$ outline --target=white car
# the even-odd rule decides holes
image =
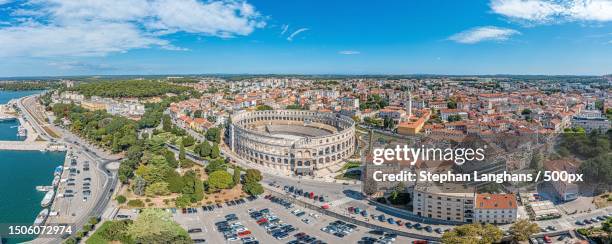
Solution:
[[[301,221],[307,224],[310,224],[312,221],[311,220],[307,218],[303,218],[302,220],[301,218]]]

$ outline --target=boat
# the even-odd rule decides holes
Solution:
[[[38,191],[45,192],[52,190],[53,190],[54,186],[36,186],[36,190]]]
[[[59,185],[60,181],[60,179],[61,179],[59,175],[56,175],[53,180],[52,185],[53,187],[57,187]]]
[[[57,166],[54,171],[54,175],[57,176],[61,175],[61,174],[63,170],[63,166],[59,165],[61,166]]]
[[[49,210],[45,208],[38,214],[34,222],[34,226],[39,226],[45,223],[46,220],[49,214]]]
[[[49,190],[45,195],[42,201],[41,202],[41,206],[44,207],[48,207],[53,201],[53,197],[54,199],[55,191],[53,190]]]
[[[17,136],[22,137],[28,136],[27,135],[27,130],[24,128],[26,127],[20,126],[19,125],[18,130]]]

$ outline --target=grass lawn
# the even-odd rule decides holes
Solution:
[[[89,237],[86,241],[87,244],[102,244],[109,243],[110,241],[105,239],[101,233],[112,223],[109,221],[105,221],[100,227],[96,229],[95,233]]]
[[[351,174],[343,173],[345,174],[341,174],[335,177],[335,179],[342,180],[360,180],[361,178],[361,174],[359,173],[355,174]]]
[[[348,161],[350,162],[346,162],[337,172],[342,172],[349,169],[359,167],[361,166],[361,162],[353,161]]]
[[[154,135],[154,137],[158,137],[162,139],[166,142],[170,142],[173,141],[179,137],[175,135],[170,132],[163,132],[156,135]]]

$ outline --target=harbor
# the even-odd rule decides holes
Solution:
[[[43,224],[47,222],[49,217],[54,214],[49,207],[45,208],[41,206],[48,192],[53,191],[54,172],[57,166],[61,165],[66,156],[65,152],[66,148],[63,144],[53,142],[46,140],[38,134],[30,123],[16,107],[16,99],[38,93],[41,91],[14,92],[0,91],[0,98],[0,121],[0,158],[4,159],[0,161],[0,185],[4,186],[0,188],[0,218],[3,222],[24,225]],[[36,236],[9,237],[3,236],[3,244],[21,243],[32,240]],[[49,202],[50,206],[55,197],[50,196],[46,199],[53,199]]]
[[[24,118],[15,108],[17,100],[13,99],[6,104],[0,105],[0,122],[15,121],[16,124],[12,123],[7,125],[11,128],[6,128],[9,132],[2,132],[6,134],[14,129],[15,136],[15,140],[0,139],[0,150],[25,151],[33,150],[40,151],[67,151],[66,147],[63,143],[59,143],[46,140],[35,130],[30,121]],[[6,138],[11,138],[8,136],[3,136]]]

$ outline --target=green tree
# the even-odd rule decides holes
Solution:
[[[264,190],[262,185],[260,183],[256,182],[248,182],[243,185],[243,191],[250,195],[255,196],[263,194]]]
[[[260,171],[256,169],[247,169],[245,173],[245,182],[257,182],[261,181],[262,177],[262,175]]]
[[[240,172],[242,171],[236,167],[234,167],[233,172],[233,184],[236,185],[240,184],[240,180],[241,176]]]
[[[128,228],[132,223],[132,220],[120,220],[118,221],[107,221],[102,224],[106,228],[101,228],[97,231],[101,231],[100,235],[107,241],[119,241],[122,243],[135,243],[131,238],[127,232]]]
[[[524,115],[530,115],[532,112],[530,109],[526,108],[522,110],[521,114]]]
[[[156,182],[146,187],[145,194],[150,197],[158,196],[162,196],[170,194],[170,192],[168,188],[169,187],[169,183],[165,182]]]
[[[612,217],[608,217],[602,224],[602,230],[607,233],[608,239],[611,240],[612,238]]]
[[[181,192],[185,185],[184,182],[183,177],[174,170],[168,170],[165,175],[164,180],[164,181],[168,183],[168,189],[170,192],[177,193]]]
[[[458,115],[451,115],[447,117],[448,122],[450,122],[461,121],[462,119],[462,117]]]
[[[208,141],[205,141],[200,144],[200,156],[203,157],[210,157],[212,152],[212,149]]]
[[[540,152],[538,151],[536,151],[532,156],[530,164],[530,168],[536,170],[538,170],[542,168],[542,156]]]
[[[268,105],[258,105],[256,108],[257,111],[272,110],[274,109]]]
[[[210,174],[208,179],[208,183],[209,191],[214,192],[216,192],[222,189],[227,189],[231,187],[233,183],[232,177],[228,172],[219,170],[220,171],[215,171]]]
[[[216,143],[215,142],[211,150],[211,154],[210,157],[212,158],[216,158],[220,157],[220,152],[219,145]]]
[[[391,198],[393,199],[397,199],[400,193],[404,193],[406,189],[405,184],[403,182],[399,182],[394,188],[391,194]]]
[[[465,225],[458,226],[447,232],[443,234],[441,239],[442,243],[465,244],[486,244],[495,243],[501,241],[503,236],[503,232],[497,227],[493,225],[489,224],[484,225],[478,224],[467,224]]]
[[[126,198],[126,197],[122,195],[119,195],[115,197],[115,199],[117,202],[117,203],[121,204],[125,203],[127,199]]]
[[[184,160],[186,157],[185,147],[183,143],[181,143],[179,153],[179,160]]]
[[[185,195],[181,195],[175,199],[175,204],[177,208],[185,208],[190,206],[191,204],[189,196]]]
[[[171,117],[168,115],[163,115],[162,120],[162,127],[164,131],[169,132],[172,130],[172,126]]]
[[[203,183],[202,182],[197,176],[195,172],[192,170],[186,172],[183,178],[184,185],[182,190],[181,191],[186,198],[187,196],[189,200],[192,204],[193,203],[197,202],[203,199],[204,195]]]
[[[457,104],[455,100],[454,99],[450,99],[447,103],[447,107],[450,109],[455,109],[457,108]]]
[[[138,199],[132,199],[127,202],[127,205],[130,207],[137,208],[141,208],[145,206],[144,202],[142,200]]]
[[[535,223],[532,222],[527,219],[521,219],[512,224],[511,228],[510,226],[510,231],[512,234],[513,240],[518,241],[516,242],[523,241],[527,241],[531,235],[538,233],[540,230],[539,226]]]
[[[193,243],[187,232],[182,227],[172,220],[172,217],[170,213],[160,209],[143,209],[133,224],[129,225],[127,232],[137,243]]]
[[[169,167],[174,168],[178,167],[178,163],[175,157],[175,154],[170,150],[165,150],[164,156],[167,163]]]
[[[186,147],[188,147],[194,145],[195,141],[195,139],[191,136],[185,136],[187,137],[183,137],[181,143],[183,145]]]
[[[579,168],[579,171],[584,174],[585,179],[586,183],[607,185],[612,185],[612,154],[605,154],[587,160],[582,163]]]
[[[134,180],[133,189],[134,194],[141,196],[145,194],[146,181],[145,180],[143,177],[137,175]]]
[[[206,139],[209,141],[217,143],[220,143],[221,136],[220,133],[220,129],[216,127],[214,127],[209,129],[208,129],[205,135]]]
[[[211,173],[217,171],[225,171],[227,167],[227,165],[222,159],[218,159],[219,158],[209,161],[208,165],[206,166],[205,171],[210,174]]]

